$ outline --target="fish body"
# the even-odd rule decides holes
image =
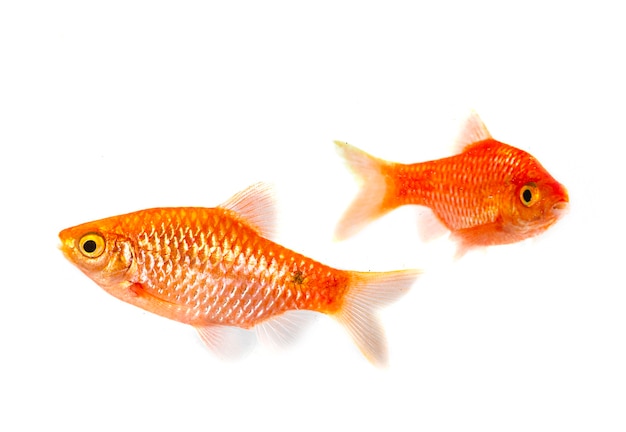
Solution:
[[[278,320],[288,312],[303,310],[325,313],[335,317],[346,326],[359,347],[372,362],[382,365],[387,357],[383,333],[375,316],[375,309],[405,292],[416,277],[416,271],[373,273],[348,271],[332,268],[275,243],[270,239],[272,227],[271,195],[265,186],[256,185],[236,195],[224,205],[213,208],[186,207],[148,209],[91,222],[63,230],[59,235],[65,256],[106,291],[124,301],[170,319],[194,326],[205,343],[219,353],[236,352],[239,342],[233,335],[232,328],[249,329],[269,322],[266,328],[289,333],[292,319]],[[289,338],[288,334],[279,334],[278,338]]]
[[[337,229],[337,237],[341,239],[352,235],[372,220],[400,206],[412,204],[430,207],[437,219],[452,233],[452,238],[458,242],[459,256],[474,247],[514,243],[539,234],[556,222],[566,208],[569,200],[567,190],[549,174],[533,156],[522,150],[493,139],[478,116],[474,114],[469,119],[459,141],[463,148],[459,154],[441,159],[419,163],[407,164],[390,162],[379,159],[343,142],[336,142],[338,150],[356,174],[362,179],[363,185],[360,194],[345,214]]]

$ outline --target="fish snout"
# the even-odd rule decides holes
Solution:
[[[553,206],[553,210],[567,210],[569,207],[569,202],[567,201],[562,201],[555,203]]]
[[[552,206],[552,211],[554,215],[558,218],[562,217],[569,209],[569,195],[567,189],[559,183],[553,186],[553,194],[557,199]]]
[[[567,200],[563,200],[557,202],[553,204],[552,209],[552,214],[558,219],[562,218],[563,216],[569,212],[569,203]]]

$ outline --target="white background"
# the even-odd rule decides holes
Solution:
[[[311,2],[307,7],[291,2],[156,2],[8,1],[0,5],[0,105],[1,281],[0,430],[407,430],[554,431],[626,429],[626,299],[624,277],[624,123],[626,108],[623,6],[615,2],[422,2]],[[60,229],[90,220],[154,206],[214,206],[259,179],[275,183],[280,213],[279,242],[335,267],[362,270],[386,270],[419,267],[427,271],[406,296],[381,314],[390,345],[390,366],[382,371],[369,365],[334,319],[320,316],[295,345],[279,352],[260,347],[242,361],[224,364],[203,347],[193,329],[153,315],[113,299],[65,260],[57,248]],[[416,208],[400,208],[344,243],[332,242],[333,228],[357,191],[357,183],[334,152],[333,139],[344,140],[386,159],[413,162],[449,156],[456,135],[471,109],[477,110],[495,138],[531,152],[570,191],[571,213],[538,240],[473,252],[455,262],[446,237],[425,245],[417,235]]]

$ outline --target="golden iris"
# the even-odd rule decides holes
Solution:
[[[90,233],[85,235],[80,239],[79,244],[79,249],[81,253],[85,256],[89,258],[96,258],[100,256],[104,252],[105,248],[105,242],[104,238],[100,235],[95,233]]]
[[[540,199],[540,195],[539,190],[537,186],[533,181],[524,185],[520,190],[520,200],[526,207],[530,207],[536,203]]]

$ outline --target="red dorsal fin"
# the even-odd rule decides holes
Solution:
[[[276,215],[273,190],[270,185],[263,183],[257,183],[252,185],[244,190],[237,193],[221,205],[219,207],[235,212],[239,217],[258,232],[262,236],[270,239],[274,237]]]

